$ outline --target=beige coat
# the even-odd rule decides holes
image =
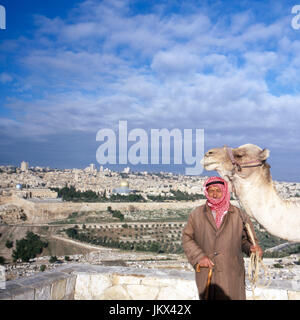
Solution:
[[[188,221],[182,233],[182,242],[184,251],[190,264],[194,267],[202,257],[207,256],[212,260],[215,265],[213,271],[209,293],[209,299],[222,299],[245,300],[245,272],[243,256],[244,251],[249,257],[252,243],[245,230],[241,216],[242,215],[244,221],[249,223],[257,243],[256,235],[252,224],[248,216],[240,209],[230,204],[228,212],[224,217],[219,230],[216,226],[215,221],[209,206],[205,204],[194,209],[189,216]],[[195,276],[200,299],[204,299],[204,294],[209,268],[201,268],[200,272],[197,272]]]

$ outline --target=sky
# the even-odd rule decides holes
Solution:
[[[217,1],[181,1],[111,0],[107,1],[91,0],[0,0],[6,12],[6,30],[0,30],[0,165],[19,165],[23,160],[29,162],[29,166],[39,166],[57,168],[84,168],[93,162],[99,168],[95,153],[101,142],[96,141],[97,131],[108,127],[116,132],[120,120],[127,120],[129,131],[138,127],[148,132],[152,129],[204,129],[204,152],[214,147],[228,146],[237,147],[246,143],[251,143],[270,150],[269,162],[273,179],[284,181],[300,181],[300,107],[300,30],[292,26],[292,19],[298,18],[292,11],[295,1]],[[182,172],[182,165],[130,165],[133,170]],[[122,168],[128,165],[103,165],[115,169]]]

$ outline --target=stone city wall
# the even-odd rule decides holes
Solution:
[[[27,188],[29,189],[17,190],[13,190],[11,191],[13,195],[20,197],[27,198],[50,198],[54,199],[58,197],[58,193],[47,188]]]
[[[83,202],[79,203],[67,202],[36,202],[20,198],[16,196],[13,196],[11,202],[12,203],[23,208],[28,218],[27,223],[43,223],[66,218],[73,212],[84,211],[106,211],[108,206],[111,206],[112,210],[130,211],[130,207],[132,206],[137,210],[150,210],[173,209],[183,209],[190,208],[191,210],[196,207],[205,203],[205,200],[201,200],[193,202],[155,202],[149,203],[127,202],[118,202],[120,203],[112,202],[89,203]],[[234,200],[231,204],[237,205]]]
[[[53,271],[42,272],[28,278],[22,278],[6,282],[6,289],[0,289],[0,300],[198,300],[198,295],[194,277],[194,272],[185,272],[174,270],[139,269],[124,267],[105,267],[97,265],[83,264],[70,264],[66,266],[59,267]],[[294,289],[273,287],[272,286],[265,288],[256,288],[255,293],[255,299],[262,300],[300,300],[300,286],[297,291]],[[247,290],[246,292],[247,300],[253,299],[252,292]]]
[[[84,202],[80,203],[65,202],[59,203],[35,203],[35,208],[38,210],[42,210],[48,208],[49,211],[60,213],[67,211],[70,213],[74,211],[94,211],[92,210],[106,211],[108,206],[111,206],[112,210],[124,210],[129,211],[129,207],[132,206],[138,210],[149,210],[172,209],[176,209],[193,208],[198,206],[204,204],[205,200],[201,200],[196,202],[156,202],[150,203],[128,202],[112,202],[88,203]]]

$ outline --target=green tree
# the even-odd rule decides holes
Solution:
[[[56,256],[51,256],[49,260],[49,263],[54,263],[59,260],[57,258]]]
[[[160,244],[156,242],[152,242],[150,246],[149,251],[154,252],[158,252],[160,248]]]
[[[35,258],[37,255],[42,253],[43,249],[43,248],[47,247],[48,243],[41,240],[39,235],[38,237],[38,235],[28,231],[25,238],[16,241],[16,250],[14,250],[12,255],[13,259],[13,261],[15,261],[20,258],[23,261],[27,262],[31,259]]]
[[[13,247],[13,241],[11,241],[7,240],[5,246],[10,249],[11,248]]]
[[[2,256],[0,256],[0,265],[6,264],[5,263],[5,258]]]
[[[46,264],[45,266],[44,264],[40,266],[40,271],[43,272],[44,272],[46,268]]]
[[[70,228],[66,230],[66,233],[68,237],[72,238],[76,238],[78,234],[78,232],[76,228]]]

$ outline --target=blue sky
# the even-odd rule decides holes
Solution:
[[[66,0],[0,0],[0,4],[6,8],[7,28],[0,32],[0,165],[19,165],[22,160],[29,161],[30,165],[35,165],[63,168],[83,168],[92,163],[99,165],[96,160],[96,151],[99,144],[95,139],[97,131],[102,128],[116,128],[119,120],[127,120],[129,128],[143,128],[148,131],[153,128],[205,129],[205,150],[226,144],[235,147],[249,142],[270,150],[270,161],[273,179],[288,181],[300,181],[299,150],[300,127],[300,71],[300,29],[296,30],[291,27],[292,14],[291,9],[297,3],[290,1],[142,1],[111,0],[107,1],[89,0],[72,1]],[[151,171],[154,167],[145,166],[145,170]]]

